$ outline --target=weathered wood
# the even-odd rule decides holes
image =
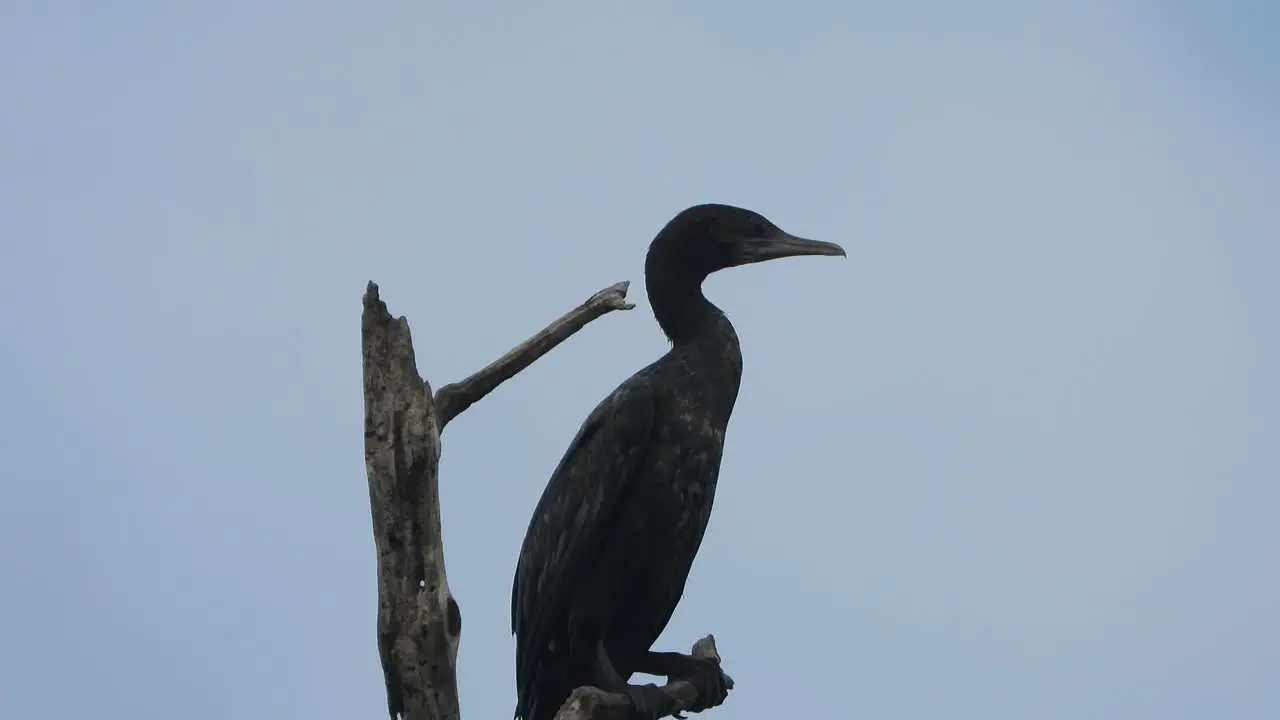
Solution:
[[[598,688],[588,686],[576,689],[555,716],[555,720],[634,720],[634,714],[628,696],[615,693],[608,693]],[[691,683],[677,679],[664,685],[662,690],[676,702],[671,716],[679,718],[682,712],[693,705],[697,698],[697,691]],[[694,644],[691,654],[695,657],[713,659],[719,664],[720,659],[713,635],[708,635]],[[726,685],[731,690],[734,685],[732,678],[725,674]]]
[[[444,561],[438,493],[439,427],[429,386],[418,373],[408,320],[392,317],[379,297],[377,285],[370,282],[364,297],[362,323],[365,417],[365,453],[377,562],[378,590],[377,633],[390,717],[411,720],[458,720],[460,715],[456,684],[456,659],[462,617],[449,591]]]
[[[462,381],[444,386],[435,395],[436,411],[442,428],[450,421],[501,384],[529,366],[533,362],[583,328],[586,324],[612,311],[633,309],[634,305],[625,301],[630,282],[623,281],[597,292],[580,305],[559,318],[541,331],[476,373]]]
[[[363,299],[362,344],[365,414],[365,453],[377,562],[378,590],[377,634],[390,718],[409,720],[458,720],[460,713],[456,681],[456,661],[461,629],[461,610],[449,591],[443,551],[438,485],[440,431],[444,424],[593,320],[609,312],[633,308],[625,300],[628,283],[618,283],[599,292],[542,331],[465,381],[444,387],[434,400],[429,384],[418,374],[408,321],[403,317],[393,318],[379,297],[377,285],[370,281]]]

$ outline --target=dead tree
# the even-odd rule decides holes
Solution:
[[[363,301],[362,338],[365,417],[365,455],[377,560],[378,592],[377,637],[391,720],[460,720],[460,709],[456,683],[456,661],[462,625],[460,608],[449,591],[442,541],[438,467],[441,430],[456,416],[588,324],[609,312],[634,308],[626,300],[628,281],[604,289],[486,367],[460,382],[443,386],[433,395],[430,385],[419,375],[407,319],[391,317],[375,283],[369,282]],[[584,686],[574,691],[558,713],[557,720],[631,720],[632,713],[627,697]],[[663,687],[676,702],[676,714],[693,704],[697,691],[686,681],[673,681]],[[712,635],[694,644],[694,655],[719,659]]]

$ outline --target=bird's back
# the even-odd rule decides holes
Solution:
[[[715,368],[720,384],[697,382],[713,369],[707,357],[676,348],[623,383],[595,408],[574,438],[540,498],[524,540],[512,594],[512,629],[517,641],[517,717],[526,720],[549,720],[575,687],[593,683],[594,648],[611,616],[624,619],[611,625],[605,642],[620,672],[629,677],[628,660],[648,650],[668,622],[678,602],[708,522],[718,474],[725,427],[736,396],[741,367],[734,337],[735,366]]]
[[[536,505],[522,545],[512,590],[512,631],[516,638],[517,709],[514,716],[528,720],[550,720],[573,688],[591,683],[592,649],[580,647],[582,639],[573,637],[567,619],[575,604],[591,601],[577,592],[580,585],[600,564],[602,547],[631,486],[630,479],[640,464],[654,428],[653,364],[629,378],[595,408],[574,437]]]

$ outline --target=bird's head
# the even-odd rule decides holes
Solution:
[[[654,271],[661,265],[665,271],[683,275],[687,272],[699,280],[718,270],[780,258],[805,255],[846,256],[844,249],[835,243],[806,239],[789,234],[760,214],[747,209],[721,204],[704,204],[691,207],[677,214],[663,229],[651,244],[646,264]]]

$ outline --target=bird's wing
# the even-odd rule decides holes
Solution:
[[[523,682],[532,676],[529,662],[546,651],[545,645],[578,581],[579,573],[592,571],[607,532],[614,526],[616,515],[634,484],[635,474],[649,446],[655,423],[655,399],[652,387],[642,373],[623,384],[598,405],[583,424],[558,465],[536,507],[522,547],[512,591],[512,633],[517,636],[517,673]]]

